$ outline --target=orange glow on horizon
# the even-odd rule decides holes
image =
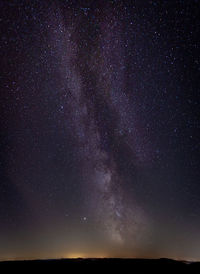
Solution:
[[[95,254],[91,255],[91,254],[78,253],[74,252],[74,253],[65,254],[63,258],[70,259],[85,258],[85,259],[88,258],[108,258],[108,257],[105,253],[104,255],[100,254]]]

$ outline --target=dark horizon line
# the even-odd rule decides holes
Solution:
[[[44,261],[55,261],[64,260],[68,261],[73,260],[133,260],[137,261],[138,260],[143,260],[145,261],[150,260],[148,261],[152,260],[156,261],[157,260],[164,260],[186,263],[200,263],[200,261],[196,260],[175,259],[171,258],[164,257],[152,258],[133,257],[82,257],[68,258],[64,258],[60,257],[62,258],[34,258],[24,259],[20,258],[10,259],[0,259],[0,263],[5,262],[25,262]]]

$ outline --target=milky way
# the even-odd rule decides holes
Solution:
[[[84,9],[79,19],[70,22],[70,26],[65,26],[62,16],[58,25],[62,28],[63,47],[58,51],[62,60],[63,78],[66,79],[63,83],[63,119],[68,123],[75,142],[77,156],[80,160],[80,167],[82,174],[82,185],[86,189],[85,194],[89,208],[94,216],[99,221],[103,233],[107,233],[108,238],[119,244],[132,237],[134,246],[147,224],[142,212],[139,208],[136,203],[135,197],[127,197],[126,189],[127,179],[126,171],[120,162],[119,155],[128,152],[128,161],[130,161],[130,169],[134,169],[138,162],[144,161],[145,147],[141,145],[142,136],[140,131],[137,127],[137,121],[128,96],[127,92],[125,71],[126,67],[124,53],[124,42],[121,36],[121,23],[108,7],[107,11],[100,12],[98,8],[94,13],[94,17],[98,24],[98,29],[90,19],[90,8]],[[66,50],[66,58],[62,58]],[[80,27],[84,24],[84,28]]]
[[[3,28],[1,49],[2,59],[3,91],[0,95],[1,103],[1,157],[0,212],[0,258],[55,257],[86,256],[141,256],[148,257],[199,258],[199,212],[200,206],[199,199],[200,189],[198,185],[199,171],[198,151],[199,145],[197,130],[199,126],[197,95],[198,72],[199,67],[197,21],[198,1],[50,1],[36,1],[14,1],[1,4]]]

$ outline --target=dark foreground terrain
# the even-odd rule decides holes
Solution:
[[[200,273],[200,263],[194,262],[188,262],[178,261],[167,259],[114,259],[79,259],[71,259],[49,260],[43,260],[21,261],[10,261],[0,262],[0,273],[6,273],[1,271],[12,270],[11,274],[12,273],[18,271],[28,273],[35,270],[38,271],[45,271],[45,273],[51,272],[52,273],[157,273],[170,273],[171,270],[174,273]]]

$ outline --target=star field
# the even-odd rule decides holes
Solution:
[[[97,1],[25,1],[2,1],[0,5],[2,29],[1,38],[1,67],[0,152],[0,259],[17,258],[49,258],[81,256],[86,257],[162,257],[199,260],[200,244],[199,230],[200,226],[199,147],[199,29],[198,11],[200,7],[198,0],[184,1]]]

